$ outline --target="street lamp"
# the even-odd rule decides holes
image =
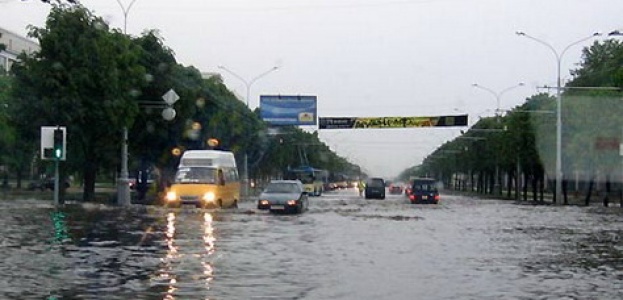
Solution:
[[[496,98],[496,116],[499,116],[501,110],[500,109],[500,101],[503,94],[513,89],[524,86],[524,83],[521,83],[521,82],[516,85],[511,86],[504,89],[498,92],[484,86],[480,85],[476,83],[472,84],[473,87],[481,89],[490,93]]]
[[[561,153],[562,131],[561,102],[561,64],[562,58],[566,51],[573,46],[600,35],[600,33],[594,33],[589,36],[585,37],[566,46],[560,53],[551,45],[542,40],[531,36],[523,32],[519,31],[516,34],[530,39],[545,46],[550,49],[556,58],[557,64],[557,94],[556,98],[557,108],[556,112],[557,116],[556,147],[556,184],[555,199],[561,199],[562,193],[562,160]]]
[[[124,34],[128,33],[127,32],[127,18],[131,8],[132,8],[133,4],[138,0],[132,0],[128,6],[126,7],[124,6],[120,0],[117,0],[117,2],[121,8],[124,15]]]
[[[272,72],[277,70],[279,68],[276,66],[274,66],[268,70],[256,76],[250,80],[246,80],[241,76],[226,67],[221,65],[217,67],[229,73],[244,83],[246,88],[246,100],[245,98],[247,108],[249,108],[250,91],[251,87],[256,81]],[[248,194],[249,177],[248,166],[248,155],[245,149],[244,158],[244,171],[243,184],[244,182],[243,193],[246,198]]]
[[[131,198],[129,185],[128,158],[128,127],[124,125],[122,136],[121,169],[117,183],[117,199],[118,204],[125,206],[130,204],[130,198]],[[121,8],[124,16],[124,34],[127,34],[127,18],[130,11],[133,5],[137,0],[132,0],[128,6],[124,6],[120,0],[117,0],[117,2]]]

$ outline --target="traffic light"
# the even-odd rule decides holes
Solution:
[[[62,129],[55,129],[54,132],[53,136],[54,142],[54,158],[59,159],[63,158],[64,142],[64,133]]]

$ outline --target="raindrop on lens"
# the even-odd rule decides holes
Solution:
[[[201,97],[196,100],[196,106],[200,108],[203,108],[205,106],[206,102],[204,98]]]

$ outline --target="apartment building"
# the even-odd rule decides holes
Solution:
[[[0,51],[0,74],[10,71],[11,66],[17,59],[18,55],[22,53],[22,52],[31,53],[39,50],[39,45],[32,40],[14,33],[1,27],[0,28],[0,44],[3,44],[6,48],[2,51]]]

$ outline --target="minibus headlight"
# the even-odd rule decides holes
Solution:
[[[203,197],[204,201],[209,202],[213,202],[215,199],[215,194],[212,192],[208,192],[206,193],[205,193]]]
[[[167,192],[166,196],[166,200],[169,201],[175,201],[177,198],[177,196],[175,192],[171,191]]]

